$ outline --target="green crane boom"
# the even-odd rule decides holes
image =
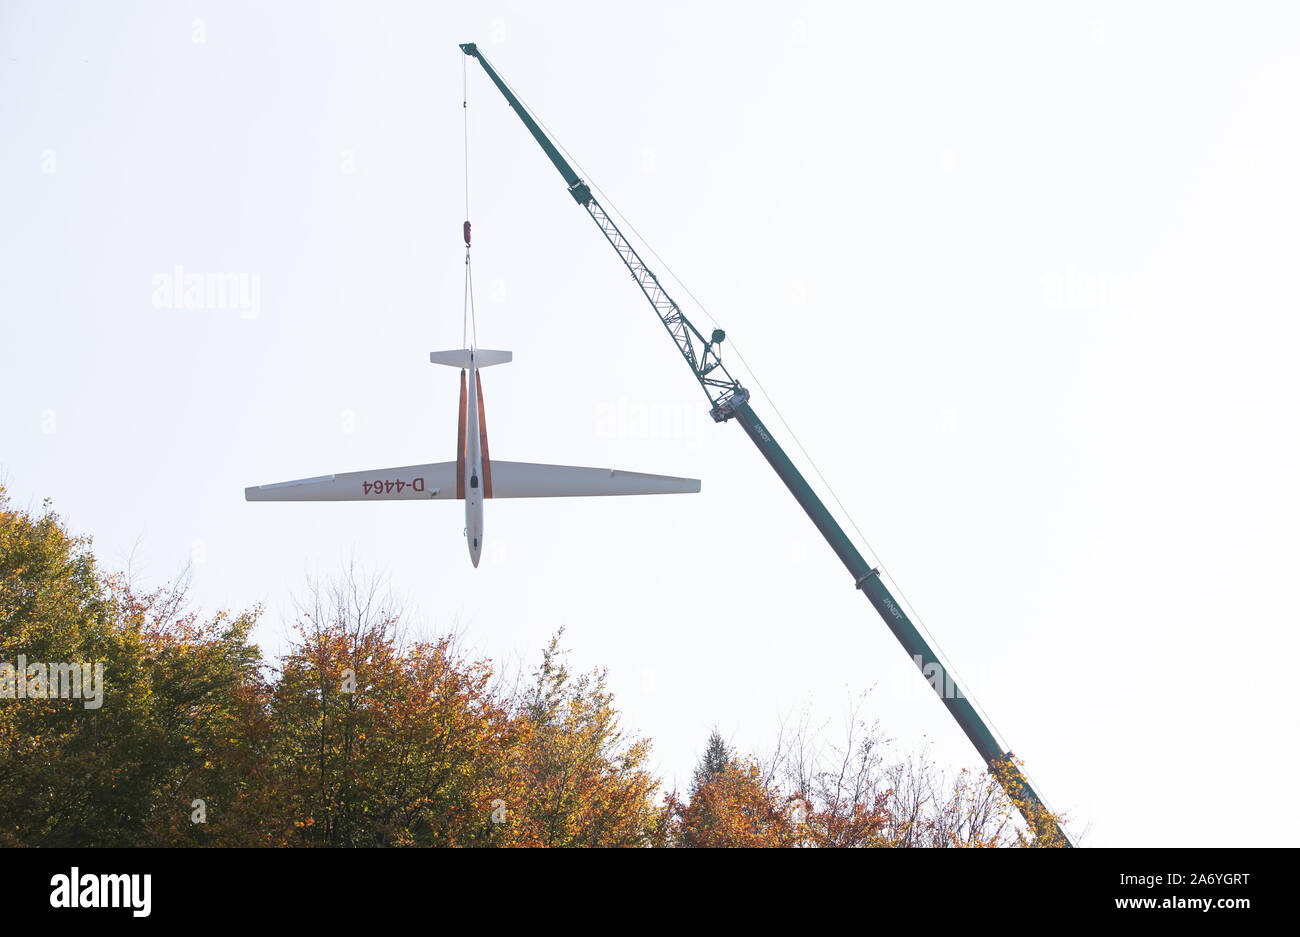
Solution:
[[[1012,753],[1005,751],[883,582],[878,571],[867,562],[750,406],[748,390],[730,375],[720,359],[720,347],[726,335],[718,328],[706,339],[685,316],[575,171],[473,42],[460,45],[466,55],[476,58],[564,179],[570,194],[591,216],[637,282],[712,404],[710,414],[717,423],[735,418],[796,499],[851,574],[855,587],[862,591],[906,651],[934,687],[942,701],[1041,841],[1070,846],[1070,842],[1020,771]]]

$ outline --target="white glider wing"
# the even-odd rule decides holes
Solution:
[[[695,493],[701,490],[701,480],[598,468],[502,461],[494,459],[490,462],[491,484],[489,498],[567,497]]]
[[[320,476],[245,488],[246,501],[354,501],[456,499],[457,462],[444,462]]]

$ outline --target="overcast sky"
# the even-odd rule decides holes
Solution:
[[[1300,549],[1296,254],[1300,251],[1300,21],[1293,4],[1100,3],[49,3],[0,1],[0,471],[20,506],[50,499],[107,563],[160,583],[193,560],[193,597],[205,611],[265,603],[264,649],[277,650],[291,595],[351,557],[388,574],[426,635],[460,625],[476,654],[527,664],[560,625],[578,668],[605,666],[629,727],[654,738],[656,770],[682,788],[714,724],[742,751],[766,752],[782,720],[806,709],[833,734],[858,693],[905,754],[924,749],[944,768],[980,767],[969,743],[739,427],[711,423],[706,399],[620,262],[476,63],[468,70],[470,181],[480,344],[514,351],[515,363],[483,373],[492,454],[503,459],[598,465],[703,478],[698,496],[487,502],[484,564],[470,567],[459,503],[245,504],[246,484],[453,458],[458,377],[427,354],[462,344],[464,173],[459,42],[474,40],[701,302],[707,315],[670,287],[702,329],[725,327],[724,360],[755,392],[754,407],[806,470],[775,403],[1012,751],[1086,845],[1296,844],[1300,834],[1292,677],[1300,645],[1294,584]],[[197,309],[164,288],[180,266],[183,275],[235,274],[247,291]]]

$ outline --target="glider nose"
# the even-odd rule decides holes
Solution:
[[[481,553],[481,539],[477,537],[468,537],[469,545],[469,551],[473,566],[477,568],[479,565]]]

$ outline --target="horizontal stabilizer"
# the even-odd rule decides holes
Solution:
[[[512,462],[493,459],[491,463],[492,479],[492,498],[567,497],[696,493],[701,490],[701,480],[588,467]]]
[[[430,362],[468,370],[471,366],[471,355],[473,359],[473,365],[480,368],[506,363],[512,361],[512,351],[484,349],[457,349],[453,350],[430,352]]]
[[[456,499],[456,462],[444,462],[313,477],[245,488],[246,501],[355,501]]]

